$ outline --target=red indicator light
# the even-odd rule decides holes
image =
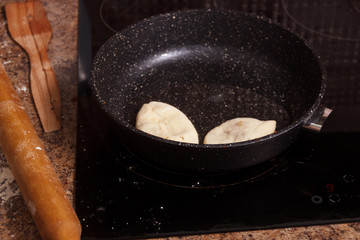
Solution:
[[[334,185],[332,184],[327,184],[326,187],[328,191],[329,192],[333,192],[334,190]]]

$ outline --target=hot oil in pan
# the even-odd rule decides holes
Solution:
[[[162,101],[166,101],[176,106],[184,112],[193,123],[202,139],[208,131],[226,121],[238,117],[251,117],[264,120],[276,120],[279,129],[289,124],[290,118],[288,113],[284,106],[252,90],[240,87],[223,84],[209,84],[205,82],[196,83],[185,86],[180,81],[170,87],[166,87],[160,90],[156,100]],[[184,95],[184,87],[189,89]]]
[[[282,81],[283,78],[291,78],[290,72],[280,64],[272,61],[264,56],[250,56],[242,51],[241,56],[231,56],[231,50],[220,51],[212,49],[200,52],[192,51],[180,53],[169,52],[160,54],[156,57],[149,57],[138,66],[125,73],[121,78],[132,78],[132,84],[128,84],[121,90],[135,94],[127,95],[122,118],[131,125],[135,127],[135,120],[137,112],[143,104],[152,101],[160,101],[173,105],[186,114],[193,123],[199,133],[201,141],[209,130],[228,120],[239,117],[251,117],[263,120],[276,120],[278,130],[290,124],[292,120],[288,109],[293,109],[288,98],[292,95],[284,95],[287,81]],[[279,79],[271,84],[269,80],[274,78]]]

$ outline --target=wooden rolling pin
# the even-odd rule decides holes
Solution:
[[[42,238],[52,240],[67,240],[80,239],[81,231],[81,226],[74,210],[72,207],[44,149],[44,147],[23,107],[21,102],[1,63],[0,64],[0,147],[4,153],[24,199],[36,224]]]

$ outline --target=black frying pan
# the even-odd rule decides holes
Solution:
[[[116,123],[119,137],[125,145],[148,162],[159,167],[180,172],[197,172],[216,173],[236,170],[261,163],[281,153],[294,142],[302,126],[318,108],[325,91],[324,75],[317,57],[303,41],[290,32],[267,20],[242,13],[224,10],[191,10],[166,14],[150,18],[131,26],[116,34],[103,45],[97,54],[93,63],[90,85],[101,107]],[[155,137],[135,129],[136,115],[143,104],[151,101],[160,101],[173,105],[186,114],[193,123],[199,134],[201,143],[207,132],[224,121],[238,117],[252,117],[265,120],[272,119],[277,120],[277,130],[274,134],[250,141],[230,144],[212,145],[181,143]]]

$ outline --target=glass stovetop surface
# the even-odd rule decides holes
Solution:
[[[357,0],[343,1],[296,1],[280,0],[268,1],[260,0],[232,1],[228,0],[218,1],[144,1],[96,0],[94,1],[80,1],[79,24],[79,79],[76,181],[76,209],[83,228],[83,239],[120,239],[171,236],[189,234],[236,231],[355,221],[360,221],[360,180],[360,167],[359,138],[342,136],[336,139],[324,139],[316,134],[303,131],[299,139],[289,150],[265,163],[243,171],[216,176],[174,175],[144,164],[136,155],[121,145],[114,146],[112,139],[112,127],[94,101],[87,83],[92,59],[99,47],[117,31],[141,18],[164,12],[182,9],[205,7],[210,8],[226,8],[249,12],[264,16],[290,29],[306,40],[320,56],[327,72],[328,85],[324,103],[328,107],[360,105],[359,56],[360,40],[360,28],[358,24],[360,19],[359,4]]]

